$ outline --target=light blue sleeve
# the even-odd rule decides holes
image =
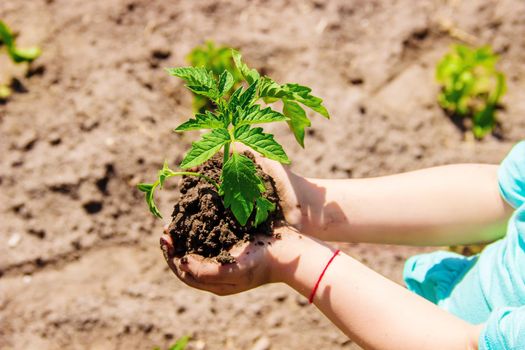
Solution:
[[[500,191],[504,199],[515,208],[520,207],[525,201],[525,141],[522,141],[513,147],[513,148],[501,164],[498,170],[498,179]]]
[[[516,308],[508,307],[498,309],[493,311],[480,335],[478,348],[481,350],[497,350],[510,349],[521,350],[525,349],[525,306]]]

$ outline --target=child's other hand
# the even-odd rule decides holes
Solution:
[[[298,195],[300,181],[302,178],[294,173],[287,167],[276,161],[268,159],[257,154],[255,155],[256,161],[262,169],[274,179],[278,194],[281,200],[280,203],[286,220],[288,224],[295,227],[300,230],[302,226],[301,219],[302,221],[301,209],[299,203]]]

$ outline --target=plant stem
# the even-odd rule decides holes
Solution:
[[[223,162],[223,166],[224,168],[224,163],[225,165],[229,158],[230,146],[230,142],[226,143],[224,147]]]
[[[195,172],[174,172],[170,175],[177,176],[177,175],[184,176],[195,176],[204,179],[215,187],[218,192],[220,190],[219,187],[219,186],[216,181],[205,175]]]

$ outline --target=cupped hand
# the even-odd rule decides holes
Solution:
[[[235,259],[236,263],[226,264],[221,264],[212,259],[193,254],[189,254],[181,258],[173,256],[174,249],[171,237],[165,233],[160,240],[161,249],[169,266],[179,279],[191,287],[211,292],[218,295],[227,295],[239,293],[273,281],[272,276],[272,258],[267,248],[277,239],[273,237],[259,236],[252,242],[245,242],[234,246],[229,252]]]
[[[278,162],[264,157],[253,151],[256,162],[260,165],[263,170],[273,178],[280,199],[280,203],[283,213],[288,224],[300,230],[302,217],[299,196],[299,187],[303,178],[292,172],[288,166],[284,166]],[[246,149],[242,145],[236,146],[240,151]]]

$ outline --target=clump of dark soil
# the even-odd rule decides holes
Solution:
[[[180,257],[190,253],[195,253],[205,257],[214,257],[219,262],[223,264],[236,262],[234,258],[227,251],[238,242],[253,240],[257,234],[271,236],[275,227],[284,224],[284,218],[275,186],[274,180],[257,165],[258,175],[262,178],[266,188],[264,195],[267,199],[276,204],[276,210],[269,215],[268,219],[257,227],[253,226],[254,212],[245,227],[241,226],[236,220],[231,210],[224,207],[222,200],[214,186],[203,179],[191,176],[184,177],[179,188],[181,194],[179,202],[175,204],[169,231],[175,246],[175,255]],[[219,183],[222,166],[222,155],[217,154],[211,159],[198,167],[196,171],[213,179]],[[248,152],[243,153],[254,161],[253,155]]]

